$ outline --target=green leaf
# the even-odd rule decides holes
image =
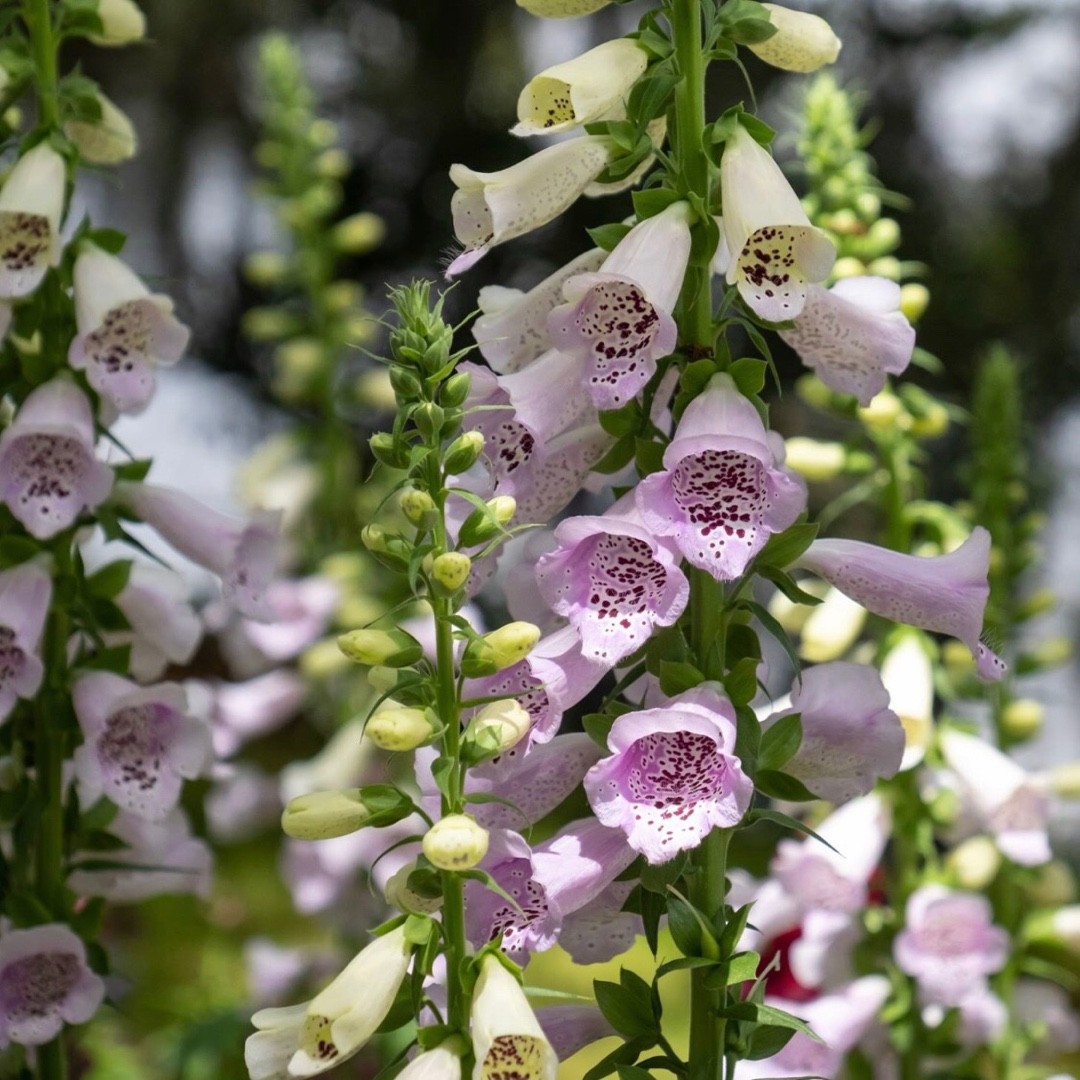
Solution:
[[[659,443],[637,437],[634,444],[635,448],[634,455],[640,477],[644,477],[663,470],[663,460],[664,446]]]
[[[641,429],[643,417],[641,406],[635,398],[619,409],[603,411],[599,414],[600,424],[604,431],[613,436],[620,437],[637,434]]]
[[[152,459],[135,459],[115,466],[115,472],[118,480],[137,482],[143,481],[148,474],[152,465]]]
[[[805,1035],[818,1043],[822,1041],[813,1031],[806,1022],[790,1013],[772,1006],[747,1002],[728,1005],[718,1011],[719,1015],[732,1019],[757,1023],[766,1023],[776,1026],[787,1028]]]
[[[728,696],[734,705],[747,705],[755,697],[758,686],[758,668],[761,661],[756,657],[745,657],[734,664],[723,680]]]
[[[719,989],[729,985],[739,985],[746,982],[752,982],[756,978],[761,957],[755,952],[745,952],[732,957],[728,963],[720,965],[717,971],[709,973],[705,979],[705,985],[711,989]]]
[[[801,744],[803,735],[801,716],[795,713],[780,718],[763,733],[757,766],[762,770],[780,770],[797,752]]]
[[[610,252],[626,235],[631,229],[630,225],[623,223],[610,223],[586,230],[588,234],[595,244],[602,249]]]
[[[746,45],[758,44],[769,39],[777,32],[775,26],[766,18],[748,18],[740,20],[728,29],[728,36],[735,42]]]
[[[17,892],[9,896],[5,902],[5,912],[17,928],[25,928],[53,921],[53,915],[45,905],[33,894],[26,892]]]
[[[681,197],[675,190],[668,188],[653,188],[634,191],[632,197],[635,212],[640,221],[658,214],[676,202],[680,201]]]
[[[819,605],[823,599],[807,592],[801,588],[790,575],[776,567],[766,564],[755,567],[757,574],[773,583],[782,594],[793,603],[799,605],[813,607]]]
[[[427,942],[434,929],[434,922],[428,916],[410,915],[406,919],[404,925],[404,936],[407,941],[415,945],[422,945]]]
[[[656,1024],[650,1001],[642,1001],[638,994],[617,983],[595,980],[593,986],[597,1003],[605,1017],[619,1033],[629,1038],[633,1038],[656,1031]]]
[[[755,787],[761,792],[770,797],[786,801],[799,802],[815,801],[818,797],[807,788],[801,781],[794,777],[779,771],[767,769],[759,769],[754,778]]]
[[[656,65],[634,85],[628,100],[627,109],[628,114],[640,123],[645,123],[664,114],[676,88],[682,80],[680,75],[674,73],[668,65]]]
[[[87,231],[86,237],[98,247],[110,254],[116,255],[122,251],[127,241],[126,235],[120,230],[109,228],[94,228]],[[146,466],[149,467],[149,460]]]
[[[816,832],[804,823],[783,812],[770,808],[757,808],[750,811],[744,820],[747,825],[751,825],[760,820],[766,820],[782,826],[807,835],[824,844],[832,850],[837,850]]]
[[[604,713],[592,713],[586,715],[582,721],[585,732],[602,748],[608,750],[608,736],[615,719],[614,717]]]
[[[752,397],[760,393],[765,386],[767,365],[763,360],[751,357],[745,357],[734,361],[727,370],[744,396]]]
[[[697,686],[704,681],[704,676],[692,663],[660,660],[659,673],[661,689],[666,696],[673,697]]]
[[[816,537],[819,527],[816,523],[799,522],[780,533],[772,535],[755,560],[755,569],[760,564],[782,568],[786,567],[799,558],[809,547]]]
[[[688,853],[682,852],[665,863],[655,865],[646,863],[642,866],[639,877],[642,887],[646,890],[668,896],[669,886],[676,884],[683,874],[689,861]]]
[[[42,549],[40,545],[28,537],[11,535],[0,538],[0,568],[6,569],[26,561],[40,553]]]
[[[593,467],[594,471],[604,474],[615,473],[622,469],[634,458],[635,450],[635,442],[633,438],[628,437],[619,440]]]
[[[639,1036],[619,1046],[586,1072],[582,1080],[600,1080],[613,1074],[620,1064],[629,1064],[634,1062],[644,1050],[648,1049],[655,1044],[655,1039],[650,1036]]]
[[[133,561],[129,559],[112,562],[88,577],[86,581],[87,588],[91,595],[105,599],[112,600],[125,588],[130,577]]]
[[[783,648],[794,670],[799,671],[801,666],[798,655],[788,635],[779,622],[760,604],[754,601],[743,601],[741,605],[751,612],[761,623],[764,628]]]
[[[761,725],[754,711],[746,705],[737,705],[736,710],[736,734],[735,753],[742,764],[744,770],[752,779],[755,775],[761,738]]]
[[[748,1050],[745,1056],[745,1060],[759,1060],[771,1057],[778,1053],[793,1038],[795,1031],[789,1028],[773,1025],[760,1025],[753,1029]]]
[[[653,1080],[653,1074],[640,1067],[628,1065],[620,1065],[616,1067],[619,1080]]]

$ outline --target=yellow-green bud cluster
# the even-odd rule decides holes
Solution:
[[[423,657],[423,648],[415,638],[399,627],[390,630],[372,629],[359,629],[343,634],[337,639],[339,648],[346,657],[354,662],[371,666],[404,667],[415,663]]]
[[[494,674],[524,660],[540,638],[540,629],[532,623],[515,621],[470,641],[463,652],[461,662],[462,673],[471,679]]]

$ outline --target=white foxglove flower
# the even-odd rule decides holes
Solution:
[[[58,264],[61,252],[60,229],[65,197],[66,171],[63,158],[47,144],[41,143],[25,153],[15,164],[0,190],[0,300],[26,296],[38,287],[49,267]]]
[[[451,203],[455,234],[466,250],[448,266],[447,277],[459,274],[473,265],[492,247],[530,232],[555,219],[574,202],[607,166],[613,153],[611,141],[604,136],[581,136],[551,146],[512,166],[494,173],[477,172],[461,164],[451,165],[450,176],[457,188]]]
[[[775,34],[764,41],[746,46],[759,58],[774,67],[793,72],[808,73],[835,62],[839,54],[842,43],[825,20],[813,14],[797,11],[776,4],[764,3],[770,21],[776,30]]]
[[[128,160],[134,156],[137,150],[137,136],[133,125],[128,116],[102,93],[95,95],[102,113],[97,120],[69,120],[64,125],[64,132],[78,150],[82,159],[88,163],[100,165],[116,165]]]
[[[906,771],[922,761],[932,738],[934,715],[934,698],[933,671],[929,656],[918,634],[908,633],[890,650],[882,663],[881,676],[890,698],[890,707],[899,716],[905,732],[905,747],[900,771]]]
[[[89,39],[99,46],[113,47],[125,45],[140,40],[145,36],[146,26],[145,16],[134,0],[98,0],[97,13],[102,23],[102,33],[98,35],[91,35]]]
[[[475,987],[471,1015],[471,1032],[476,1063],[472,1080],[498,1080],[499,1076],[513,1077],[517,1080],[555,1080],[558,1067],[557,1057],[516,979],[495,957],[489,955],[484,958],[480,976]]]
[[[403,925],[367,945],[329,985],[308,1003],[288,1007],[260,1010],[251,1019],[257,1030],[245,1043],[245,1061],[252,1080],[273,1080],[284,1076],[305,1077],[321,1074],[349,1059],[365,1045],[388,1014],[408,970],[412,950]]]
[[[188,329],[174,317],[172,300],[162,295],[152,294],[138,276],[121,260],[88,243],[81,249],[74,266],[74,291],[78,332],[69,349],[69,363],[77,370],[84,370],[90,385],[123,412],[139,412],[147,405],[154,390],[153,366],[174,364],[184,354],[190,335]]]
[[[0,725],[5,721],[19,698],[30,700],[36,695],[41,685],[44,670],[38,651],[52,596],[52,579],[44,567],[35,560],[22,563],[0,573]]]
[[[444,1045],[417,1055],[397,1076],[397,1080],[461,1080],[461,1060],[459,1055],[454,1053],[448,1046]]]
[[[571,60],[548,68],[532,78],[520,94],[517,105],[518,124],[511,129],[512,133],[521,136],[565,131],[580,125],[607,119],[618,119],[625,114],[625,100],[634,84],[644,73],[648,64],[647,54],[632,39],[620,38],[602,44]]]
[[[867,610],[834,588],[829,588],[820,604],[812,608],[801,630],[800,637],[800,654],[802,658],[815,663],[821,663],[840,659],[857,640],[867,617]]]
[[[798,198],[769,152],[741,125],[737,125],[725,147],[720,167],[724,228],[731,261],[727,271],[727,283],[736,285],[745,302],[758,316],[774,323],[798,318],[806,301],[808,284],[826,279],[835,261],[835,247],[825,233],[812,226]]]
[[[115,602],[131,625],[131,630],[109,634],[110,642],[131,644],[130,671],[137,681],[148,682],[161,678],[169,663],[186,664],[191,660],[202,638],[202,623],[190,604],[186,584],[177,573],[143,563],[136,563],[132,568],[128,583],[116,598]]]
[[[576,18],[596,12],[609,4],[612,0],[517,0],[517,4],[533,15],[549,18]]]

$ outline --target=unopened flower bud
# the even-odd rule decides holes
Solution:
[[[511,496],[497,496],[487,501],[486,505],[495,520],[502,525],[508,524],[513,518],[517,508],[516,500]]]
[[[415,861],[402,866],[387,882],[384,891],[385,898],[390,905],[405,913],[425,915],[432,914],[442,907],[442,894],[439,880],[432,870],[427,875],[435,879],[429,896],[427,890],[420,892],[410,886],[410,877],[419,873]]]
[[[99,0],[97,7],[97,14],[103,25],[101,34],[90,35],[90,40],[96,45],[108,47],[123,46],[142,39],[145,35],[146,27],[145,16],[134,0]]]
[[[1057,598],[1053,590],[1047,587],[1043,587],[1035,590],[1026,597],[1019,606],[1017,613],[1018,619],[1023,620],[1054,610],[1057,605]]]
[[[1024,935],[1027,940],[1033,943],[1049,945],[1080,956],[1080,904],[1070,904],[1056,909],[1043,909],[1032,914],[1025,924]]]
[[[464,546],[469,547],[487,542],[500,534],[502,528],[512,520],[517,507],[516,500],[510,496],[498,496],[489,500],[483,509],[478,508],[470,513],[459,529],[459,542]]]
[[[415,489],[407,489],[399,496],[399,505],[406,518],[414,525],[430,527],[433,522],[432,516],[436,508],[434,501],[426,491]]]
[[[373,454],[379,462],[391,468],[400,469],[406,468],[409,463],[408,446],[398,441],[391,432],[378,432],[369,438],[369,445]]]
[[[516,621],[499,628],[469,642],[462,655],[461,670],[468,678],[476,678],[494,674],[523,660],[537,643],[541,635],[539,627],[528,622]]]
[[[389,380],[397,399],[404,403],[411,402],[421,394],[422,388],[421,382],[415,373],[408,368],[401,365],[391,365],[388,374]]]
[[[841,443],[825,442],[805,437],[792,437],[785,441],[786,453],[785,464],[809,480],[821,482],[833,479],[843,472],[846,461],[846,449]]]
[[[867,220],[875,220],[881,214],[881,201],[879,196],[869,191],[863,191],[856,197],[855,206],[857,211],[861,217]]]
[[[531,716],[516,699],[509,698],[487,704],[470,722],[466,730],[465,739],[483,755],[492,756],[512,748],[529,732],[531,725]]]
[[[283,830],[291,838],[304,840],[318,840],[334,838],[355,832],[370,820],[370,812],[362,800],[359,789],[340,790],[315,792],[292,799],[283,812],[281,822]]]
[[[82,159],[91,164],[104,165],[115,165],[127,161],[135,155],[137,148],[137,138],[133,124],[126,114],[104,95],[99,93],[96,97],[100,110],[100,116],[96,119],[71,119],[63,124],[64,132],[77,149]]]
[[[833,277],[838,280],[856,277],[861,277],[867,275],[867,268],[861,260],[848,255],[837,260],[833,268]]]
[[[863,422],[867,427],[880,432],[886,432],[898,428],[906,428],[911,421],[899,397],[886,389],[875,395],[868,406],[859,408],[858,413]]]
[[[436,730],[429,710],[402,705],[388,698],[370,717],[365,728],[365,735],[377,746],[392,753],[413,750],[423,745],[432,738]]]
[[[379,525],[369,524],[361,529],[361,541],[366,549],[374,553],[386,553],[389,549],[389,538],[383,529]]]
[[[901,241],[901,235],[898,223],[890,218],[881,218],[873,223],[862,238],[858,241],[857,250],[859,254],[868,259],[875,259],[886,255],[895,249]]]
[[[763,6],[776,32],[762,42],[750,43],[747,47],[766,63],[783,70],[801,73],[812,72],[836,61],[842,44],[825,20],[815,15],[794,10],[766,2]]]
[[[382,242],[386,234],[386,223],[376,214],[368,212],[360,212],[344,219],[335,226],[332,232],[333,242],[338,249],[349,254],[360,255],[370,252]]]
[[[280,371],[297,380],[309,380],[320,372],[324,361],[324,353],[322,344],[318,339],[310,337],[297,337],[281,345],[275,353],[275,363]]]
[[[371,666],[377,665],[398,668],[414,664],[423,657],[423,646],[411,635],[398,627],[391,630],[369,629],[359,629],[340,635],[337,640],[338,646],[342,653],[353,662]]]
[[[948,430],[950,419],[948,411],[940,402],[929,400],[921,403],[922,407],[920,415],[912,415],[910,426],[911,433],[918,438],[928,439],[940,437]]]
[[[425,437],[431,438],[438,434],[442,426],[445,416],[445,412],[442,407],[432,402],[425,402],[416,408],[412,415],[415,425]]]
[[[454,440],[447,449],[444,461],[447,472],[452,475],[456,475],[466,472],[478,459],[484,444],[483,435],[478,431],[472,430],[463,433]]]
[[[348,669],[348,662],[342,654],[333,638],[329,638],[313,643],[299,657],[299,670],[304,677],[313,681],[328,679],[340,674]]]
[[[396,687],[399,680],[399,669],[377,665],[370,668],[367,674],[367,680],[370,686],[379,694],[385,694],[390,692]]]
[[[389,375],[385,369],[380,368],[366,372],[357,378],[355,385],[357,397],[363,402],[379,410],[390,411],[396,407],[396,399]]]
[[[351,166],[351,161],[347,153],[339,147],[330,147],[321,153],[318,157],[315,164],[318,175],[323,178],[339,180],[347,176]]]
[[[1028,899],[1034,906],[1058,906],[1075,901],[1078,895],[1077,880],[1069,866],[1061,860],[1053,860],[1031,869],[1031,877],[1025,885],[1024,890]]]
[[[947,869],[951,872],[958,887],[973,891],[982,891],[992,882],[1003,862],[999,849],[989,836],[976,836],[964,841],[950,852],[946,860]]]
[[[451,814],[435,823],[423,837],[422,846],[423,853],[432,864],[441,870],[460,871],[471,869],[478,865],[487,853],[489,842],[488,832],[467,814]]]
[[[454,408],[462,405],[466,399],[471,387],[471,376],[466,372],[456,372],[447,379],[440,391],[440,401],[444,406]]]
[[[1029,661],[1038,669],[1058,666],[1068,662],[1073,657],[1073,647],[1071,641],[1065,637],[1053,637],[1045,640],[1041,643],[1028,654]]]
[[[824,409],[829,407],[833,398],[833,393],[817,376],[810,373],[806,373],[798,378],[795,385],[796,393],[805,403],[815,408]]]
[[[867,266],[867,273],[872,276],[880,276],[897,282],[902,274],[902,268],[899,260],[892,256],[884,256],[874,259]]]
[[[1060,798],[1072,800],[1080,800],[1080,761],[1075,761],[1050,769],[1047,775],[1048,785],[1051,791]]]
[[[295,318],[283,309],[271,307],[255,307],[246,312],[242,321],[242,328],[245,335],[250,339],[257,342],[268,342],[280,340],[292,333],[298,328]]]
[[[907,283],[901,287],[900,310],[912,325],[917,323],[925,312],[930,300],[930,293],[926,286],[920,283]]]
[[[267,250],[252,253],[244,261],[244,275],[250,282],[259,287],[266,288],[280,284],[288,272],[288,259],[280,252]]]
[[[468,580],[472,566],[472,562],[468,555],[458,552],[445,552],[434,558],[430,572],[431,580],[450,593],[456,592],[463,587]]]
[[[1041,730],[1044,721],[1045,711],[1041,703],[1033,699],[1017,699],[1008,703],[1002,711],[1000,721],[1003,732],[1011,738],[1019,740],[1032,738]]]

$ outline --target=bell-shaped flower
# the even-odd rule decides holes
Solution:
[[[147,405],[154,391],[154,366],[174,364],[183,354],[190,338],[189,330],[174,317],[172,300],[163,295],[151,294],[143,282],[123,261],[93,245],[84,245],[74,263],[74,291],[78,332],[69,349],[69,363],[74,369],[85,371],[89,384],[121,412],[138,413]]]
[[[1001,660],[979,640],[985,606],[989,595],[988,575],[991,540],[987,530],[978,526],[960,547],[944,556],[924,557],[909,555],[862,542],[838,539],[817,540],[794,565],[810,570],[874,614],[893,621],[956,637],[970,648],[983,679],[999,679],[1006,669]]]
[[[806,488],[801,479],[781,466],[756,408],[740,393],[729,375],[716,375],[705,390],[685,410],[673,439],[664,451],[663,470],[644,478],[636,489],[637,506],[647,528],[659,536],[670,536],[688,561],[719,580],[732,580],[742,575],[751,559],[763,548],[770,535],[790,527],[806,506]]]
[[[142,39],[145,35],[146,27],[146,17],[134,0],[97,0],[97,14],[102,24],[102,33],[89,35],[92,42],[98,46],[112,47],[123,46]]]
[[[889,708],[889,696],[876,669],[864,665],[842,661],[806,668],[791,696],[790,706],[765,720],[766,728],[782,717],[796,712],[801,715],[803,739],[795,755],[784,766],[784,771],[801,780],[813,794],[836,804],[869,792],[878,778],[889,778],[898,772],[904,748],[904,730],[897,715]]]
[[[1048,833],[1051,805],[1048,795],[1018,763],[983,739],[954,729],[941,732],[940,745],[946,764],[959,781],[961,800],[973,814],[978,827],[992,834],[1000,851],[1015,863],[1026,867],[1047,863],[1051,857]]]
[[[137,150],[137,136],[133,125],[128,116],[103,94],[97,92],[94,96],[100,110],[100,116],[93,120],[85,119],[70,119],[63,124],[64,133],[76,148],[83,161],[96,165],[116,165],[128,160],[134,156]]]
[[[754,788],[734,754],[735,733],[734,712],[728,700],[709,688],[697,688],[672,699],[665,707],[623,714],[614,721],[607,743],[613,754],[597,763],[585,777],[584,786],[594,813],[602,824],[623,830],[631,846],[653,864],[665,863],[681,851],[696,848],[713,829],[735,827],[748,809]]]
[[[760,317],[773,323],[798,318],[806,301],[808,284],[826,279],[835,261],[835,248],[824,232],[812,226],[800,202],[772,155],[738,124],[725,146],[720,168],[724,229],[731,260],[727,272],[727,283],[736,285],[745,303]]]
[[[265,593],[277,567],[281,512],[257,511],[249,521],[239,520],[211,509],[182,492],[147,484],[124,483],[117,486],[116,499],[129,508],[163,537],[174,549],[221,577],[225,598],[243,614],[256,619],[273,618]]]
[[[546,18],[576,18],[593,13],[607,6],[613,0],[517,0],[518,5],[531,14]]]
[[[401,1072],[397,1073],[397,1080],[461,1080],[461,1058],[449,1045],[444,1044],[433,1049],[422,1052],[412,1059]]]
[[[978,894],[951,890],[937,883],[920,886],[909,898],[905,910],[904,928],[894,941],[893,954],[898,967],[917,981],[921,1003],[956,1006],[973,990],[984,986],[986,977],[1002,969],[1010,954],[1010,937],[1004,929],[993,924],[992,910],[986,898]]]
[[[11,299],[25,296],[36,290],[50,266],[58,265],[62,248],[60,232],[65,196],[66,170],[63,158],[46,143],[40,143],[20,157],[9,173],[0,190],[0,299]]]
[[[635,226],[607,257],[597,273],[577,275],[563,285],[567,303],[554,309],[548,319],[549,334],[556,349],[579,358],[584,365],[585,386],[594,404],[601,409],[617,409],[635,396],[655,373],[657,360],[674,351],[678,332],[671,313],[679,297],[690,252],[690,208],[686,202],[678,202]]]
[[[648,65],[648,55],[634,40],[619,38],[604,43],[571,60],[549,67],[531,79],[521,92],[517,104],[518,123],[510,131],[520,136],[567,131],[581,125],[602,120],[621,119],[625,114],[625,101],[634,84],[644,73]]]
[[[460,164],[451,165],[450,176],[457,189],[451,203],[455,234],[466,250],[447,267],[447,276],[454,276],[470,268],[492,247],[530,232],[552,221],[570,207],[589,185],[607,167],[613,152],[612,143],[606,137],[584,135],[555,144],[510,167],[494,173],[480,173]]]
[[[472,1080],[498,1080],[499,1076],[513,1077],[517,1080],[556,1080],[558,1061],[554,1051],[530,1006],[520,985],[498,959],[488,953],[481,961],[481,971],[473,994],[470,1028],[476,1065]]]
[[[210,720],[215,754],[220,758],[229,758],[248,742],[277,730],[300,710],[310,693],[310,685],[293,670],[282,666],[242,682],[188,683],[189,693],[199,706],[197,712]]]
[[[761,59],[774,67],[791,72],[808,73],[835,62],[841,49],[841,42],[827,22],[819,16],[770,3],[764,3],[769,19],[776,31],[770,38],[746,46]]]
[[[37,561],[26,561],[0,573],[0,725],[6,720],[19,698],[29,700],[36,696],[42,681],[43,669],[38,650],[52,596],[52,579]]]
[[[328,986],[308,1003],[256,1012],[251,1021],[257,1030],[245,1043],[245,1060],[251,1080],[276,1080],[279,1076],[302,1077],[318,1075],[348,1060],[367,1043],[388,1014],[408,970],[412,949],[402,925],[367,945]]]
[[[210,734],[206,724],[187,715],[187,698],[182,686],[166,683],[144,688],[111,672],[93,672],[79,678],[72,689],[75,709],[85,742],[75,752],[75,772],[81,787],[91,801],[103,793],[124,810],[151,821],[163,821],[177,803],[183,781],[203,774],[210,761]]]
[[[679,567],[673,543],[655,538],[642,524],[631,494],[602,516],[568,518],[555,527],[556,550],[539,558],[535,573],[541,594],[555,612],[566,617],[581,636],[583,657],[611,666],[643,645],[655,628],[673,625],[685,608],[689,598],[689,582]]]
[[[104,1000],[105,986],[101,978],[88,967],[84,943],[67,925],[50,923],[26,929],[7,929],[0,934],[0,1049],[13,1043],[25,1046],[41,1046],[57,1037],[65,1024],[83,1024],[92,1017]]]
[[[178,574],[144,563],[135,563],[132,568],[128,583],[116,598],[116,603],[131,626],[131,630],[109,634],[109,640],[131,644],[129,669],[138,682],[148,682],[160,678],[169,664],[187,664],[192,658],[202,638],[202,625],[190,603],[185,582]]]
[[[865,407],[884,386],[888,375],[898,375],[906,369],[913,355],[916,333],[900,309],[900,285],[881,277],[855,277],[841,280],[827,290],[817,285],[809,285],[805,304],[792,329],[780,331],[780,335],[827,386],[837,392],[851,394]]]
[[[523,523],[546,523],[562,512],[581,490],[593,469],[614,444],[615,439],[591,418],[553,438],[532,468],[530,488],[518,499],[517,520]]]
[[[561,1062],[592,1043],[617,1034],[614,1028],[596,1006],[571,1004],[547,1006],[538,1011],[537,1019]]]
[[[472,325],[472,333],[482,355],[494,372],[501,374],[513,374],[548,350],[552,346],[547,329],[547,320],[551,310],[563,301],[563,286],[567,280],[577,275],[598,270],[607,255],[602,249],[594,248],[580,255],[557,270],[527,292],[496,285],[485,286],[479,291],[478,303],[482,313]]]
[[[899,717],[905,733],[905,746],[900,771],[906,771],[922,761],[932,739],[934,719],[934,697],[933,668],[928,654],[917,632],[907,632],[887,652],[881,667],[881,679],[889,695],[891,708]]]
[[[114,479],[112,470],[94,456],[94,426],[89,401],[76,385],[61,376],[36,388],[24,401],[10,426],[0,436],[0,500],[36,539],[48,539],[72,525],[84,510],[96,507],[109,495]]]

